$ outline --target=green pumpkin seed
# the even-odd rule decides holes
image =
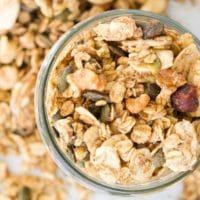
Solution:
[[[68,17],[71,13],[71,11],[67,8],[65,9],[59,14],[54,18],[61,20],[62,22],[63,20],[63,22],[68,20]]]
[[[68,84],[66,79],[67,75],[71,74],[73,72],[73,68],[70,64],[70,66],[66,67],[59,76],[57,82],[57,86],[60,93],[64,92],[66,88],[67,88],[69,84]]]
[[[162,167],[164,165],[165,161],[165,159],[164,154],[162,149],[161,149],[157,151],[154,155],[152,159],[153,163],[153,164],[155,167],[156,168]]]
[[[108,96],[102,93],[95,91],[87,91],[83,93],[83,97],[87,98],[87,99],[92,101],[95,102],[100,100],[104,100],[108,102],[110,101]]]
[[[31,200],[31,189],[29,187],[25,186],[24,186],[22,187],[21,187],[19,191],[18,198],[20,200]]]
[[[101,122],[104,122],[105,123],[110,121],[110,114],[111,110],[109,105],[106,105],[101,108],[100,118]]]
[[[116,55],[121,57],[122,56],[129,56],[126,54],[128,53],[124,51],[115,44],[110,42],[108,46],[110,51],[112,51],[110,52]]]

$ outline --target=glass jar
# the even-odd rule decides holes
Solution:
[[[52,129],[49,123],[47,112],[45,104],[47,88],[48,84],[49,76],[53,68],[57,63],[63,59],[68,49],[79,36],[81,32],[101,22],[111,21],[114,18],[122,16],[131,16],[137,21],[146,21],[154,19],[158,20],[163,23],[167,27],[174,29],[181,33],[190,32],[182,26],[176,22],[167,17],[161,16],[151,13],[142,11],[134,10],[115,10],[113,11],[108,11],[96,16],[76,25],[68,32],[63,35],[54,45],[45,59],[39,73],[37,82],[35,100],[35,107],[37,123],[40,134],[50,153],[54,160],[64,173],[71,176],[83,184],[90,188],[94,190],[99,190],[113,194],[121,195],[126,195],[143,194],[148,192],[152,192],[170,185],[176,182],[186,176],[190,172],[186,172],[178,173],[172,172],[165,176],[151,182],[126,186],[108,184],[102,181],[89,176],[76,166],[66,155],[61,149],[57,143]],[[200,42],[194,35],[194,39],[197,45],[200,46]],[[199,160],[192,169],[194,170],[199,163]]]

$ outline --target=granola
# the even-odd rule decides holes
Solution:
[[[198,70],[200,59],[200,53],[190,33],[180,34],[171,29],[167,28],[161,23],[157,21],[143,22],[135,21],[133,17],[122,16],[113,19],[109,22],[101,23],[89,29],[80,36],[73,46],[73,50],[69,48],[65,54],[68,59],[57,63],[54,67],[48,83],[46,105],[50,122],[57,132],[55,136],[61,147],[83,171],[106,182],[125,185],[130,184],[144,183],[158,178],[167,170],[171,173],[191,170],[199,157],[199,137],[197,133],[197,123],[194,116],[199,109],[199,87]],[[77,130],[77,122],[81,128],[79,133]],[[179,47],[174,49],[174,43]],[[87,33],[87,41],[85,36]]]

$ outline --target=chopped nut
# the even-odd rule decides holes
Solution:
[[[65,117],[66,116],[71,115],[69,114],[73,113],[74,109],[74,103],[73,102],[69,100],[69,101],[64,102],[61,107],[60,110],[60,115]]]
[[[162,65],[161,64],[161,69],[165,69],[169,68],[173,66],[173,58],[174,60],[173,52],[170,50],[160,50],[156,51],[156,52],[160,60]]]
[[[75,110],[79,115],[80,113],[80,119],[86,123],[88,124],[95,125],[99,125],[99,122],[94,115],[93,115],[86,109],[82,107],[76,107]]]
[[[147,94],[143,94],[139,97],[135,98],[130,98],[126,100],[126,106],[128,110],[132,113],[138,113],[142,111],[148,104],[150,100],[150,98]]]
[[[165,70],[161,70],[157,75],[156,73],[156,80],[158,85],[162,88],[167,88],[173,91],[174,90],[175,90],[179,87],[185,84],[186,82],[186,81],[184,77],[181,73],[177,73],[177,72],[170,69],[163,69]]]
[[[136,25],[142,28],[143,34],[143,38],[146,39],[150,39],[155,37],[158,36],[162,35],[164,30],[164,26],[161,22],[157,21],[144,22],[140,21],[142,22],[137,22]]]
[[[67,148],[67,145],[69,142],[73,134],[73,129],[70,127],[68,119],[61,119],[57,121],[56,121],[54,125],[55,129],[58,131],[59,135],[59,136],[61,139],[64,145],[66,145]]]
[[[86,147],[82,146],[78,146],[80,147],[76,147],[74,150],[75,158],[80,161],[84,159],[87,155],[88,152]]]
[[[96,90],[101,92],[104,91],[106,85],[106,81],[104,76],[102,75],[98,75],[92,71],[88,69],[81,69],[67,76],[67,80],[72,87],[74,86],[78,88],[78,89],[82,91],[85,90]]]

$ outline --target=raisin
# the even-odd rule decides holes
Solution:
[[[177,89],[171,96],[171,102],[172,106],[176,111],[183,112],[192,112],[196,111],[199,105],[199,103],[197,95],[196,89],[193,85],[187,84],[185,84]]]

